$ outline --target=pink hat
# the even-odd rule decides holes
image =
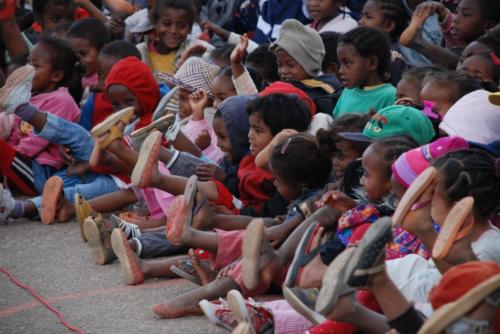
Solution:
[[[406,188],[408,188],[418,175],[426,169],[435,160],[447,153],[452,151],[469,148],[468,142],[464,139],[460,137],[444,137],[426,145],[413,149],[402,154],[391,166],[393,174],[398,181],[400,183]]]

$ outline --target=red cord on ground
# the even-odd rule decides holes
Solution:
[[[26,290],[36,299],[43,305],[56,315],[60,320],[63,325],[71,331],[81,334],[85,334],[82,330],[70,324],[65,320],[63,315],[45,299],[36,292],[33,288],[26,284],[18,280],[14,275],[4,268],[0,266],[0,271],[7,275],[12,282],[18,286]]]

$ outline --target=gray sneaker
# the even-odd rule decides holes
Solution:
[[[11,192],[7,189],[4,189],[2,185],[0,183],[0,223],[3,223],[7,221],[7,219],[13,211],[15,206],[16,201],[15,200],[12,196]]]
[[[32,81],[35,75],[35,68],[29,65],[26,65],[17,69],[13,72],[10,75],[7,79],[4,86],[0,90],[0,111],[5,111],[11,114],[15,111],[18,106],[29,102],[31,95]]]

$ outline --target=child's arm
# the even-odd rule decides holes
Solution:
[[[240,41],[241,35],[224,29],[216,24],[209,21],[205,21],[201,23],[202,30],[212,32],[219,36],[225,41],[230,44],[238,45]],[[248,51],[251,52],[255,50],[259,45],[251,40],[249,42]]]
[[[123,14],[127,16],[128,16],[134,13],[134,6],[127,1],[125,0],[103,0],[104,5],[109,9],[111,13],[116,13]]]
[[[238,95],[248,95],[257,94],[258,91],[249,74],[243,66],[242,61],[244,59],[248,45],[249,39],[245,36],[240,36],[240,40],[238,44],[231,54],[231,65],[233,76],[233,82],[236,89]]]
[[[14,15],[15,7],[15,1],[6,0],[7,1],[3,8],[0,8],[0,30],[3,42],[13,63],[19,66],[25,65],[29,51],[28,46],[22,36]]]

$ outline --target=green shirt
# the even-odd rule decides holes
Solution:
[[[384,84],[371,88],[366,89],[354,88],[350,89],[345,87],[333,111],[333,117],[334,119],[346,113],[354,112],[363,113],[368,113],[370,109],[374,109],[377,111],[383,108],[394,104],[396,97],[396,88],[390,84]]]

